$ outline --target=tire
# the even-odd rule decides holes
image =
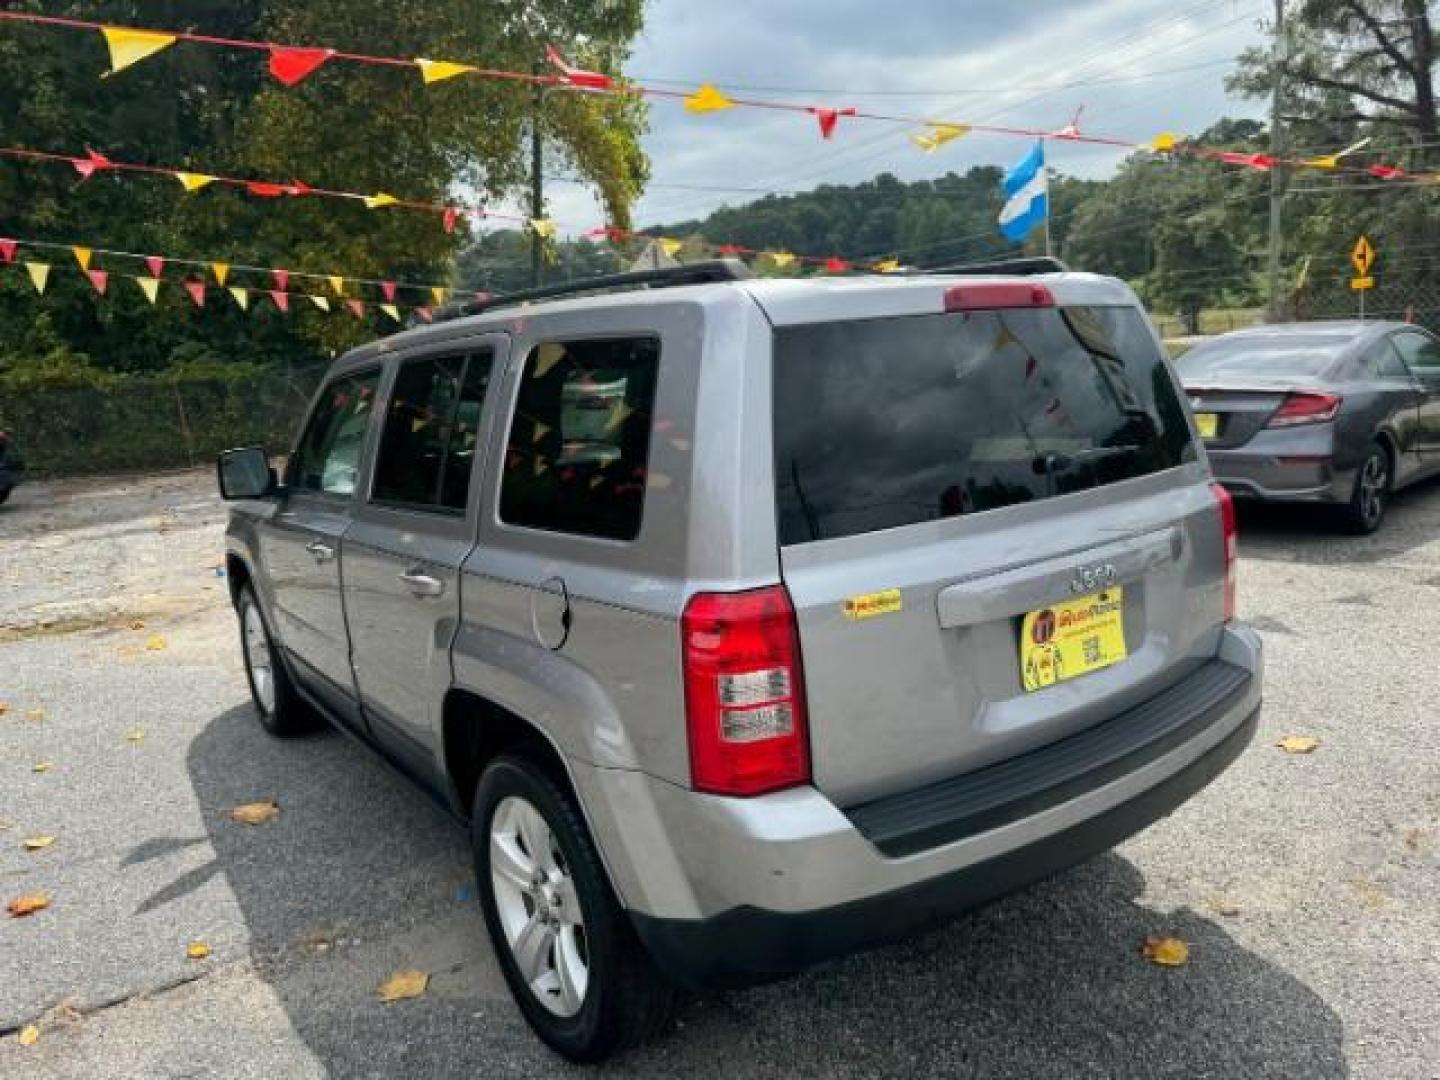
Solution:
[[[0,505],[3,505],[8,499],[13,489],[9,488],[0,489]]]
[[[677,992],[654,968],[611,889],[597,851],[572,795],[532,757],[510,752],[488,765],[478,784],[471,829],[479,897],[490,938],[507,983],[526,1020],[545,1043],[572,1062],[594,1063],[653,1039],[669,1024]],[[538,861],[530,856],[531,847],[543,853]],[[548,880],[541,884],[539,874],[548,868]]]
[[[259,722],[268,733],[277,737],[288,737],[311,731],[317,726],[317,718],[313,710],[300,698],[277,650],[252,586],[247,584],[241,588],[237,608],[246,675]]]
[[[1356,474],[1355,483],[1350,500],[1341,510],[1342,523],[1347,531],[1355,535],[1369,535],[1378,530],[1384,520],[1393,486],[1393,472],[1389,453],[1379,441],[1371,444]]]

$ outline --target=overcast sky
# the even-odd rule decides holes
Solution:
[[[647,23],[626,72],[638,81],[689,90],[705,80],[734,95],[1050,130],[1060,129],[1083,104],[1082,131],[1147,141],[1163,130],[1194,134],[1221,116],[1260,116],[1262,105],[1228,98],[1222,84],[1240,50],[1263,40],[1259,19],[1273,7],[1269,0],[704,0],[648,0]],[[675,100],[655,100],[645,146],[652,162],[652,185],[637,208],[636,223],[646,227],[702,216],[721,205],[741,205],[767,191],[807,190],[821,183],[853,183],[887,170],[907,180],[985,164],[1010,165],[1028,149],[1021,139],[974,134],[924,156],[906,139],[914,127],[842,119],[833,141],[822,142],[813,116],[749,108],[693,117]],[[590,191],[552,181],[547,190],[553,217],[570,233],[598,225],[602,215]],[[1067,173],[1103,177],[1112,171],[1124,152],[1075,144],[1051,145],[1050,164]]]

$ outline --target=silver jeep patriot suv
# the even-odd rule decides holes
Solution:
[[[288,736],[321,715],[378,751],[469,823],[483,916],[509,987],[538,1036],[572,1060],[599,1060],[663,1027],[677,986],[714,987],[766,979],[933,924],[1101,852],[1172,810],[1223,770],[1253,737],[1261,701],[1261,642],[1234,618],[1235,524],[1229,497],[1213,483],[1175,377],[1134,294],[1118,281],[1062,271],[754,281],[735,264],[715,263],[536,291],[359,349],[334,364],[279,477],[259,447],[222,455],[219,483],[233,505],[226,555],[255,709],[268,731]]]

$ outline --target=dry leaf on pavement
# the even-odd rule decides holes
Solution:
[[[10,711],[10,706],[8,702],[0,701],[0,717],[5,715]]]
[[[48,898],[42,895],[29,895],[12,899],[7,905],[7,910],[12,918],[19,918],[26,917],[43,910],[49,907],[50,902]]]
[[[146,641],[145,647],[147,651],[162,651],[168,647],[168,643],[165,637],[161,635],[154,635]]]
[[[53,836],[37,836],[26,839],[22,845],[24,850],[32,852],[42,850],[49,847],[54,843],[56,838]]]
[[[274,800],[264,800],[234,807],[230,812],[231,819],[238,823],[257,826],[268,822],[278,814],[279,810],[278,803]]]
[[[128,625],[128,628],[132,631],[142,631],[147,627],[143,620],[132,620]]]
[[[205,942],[197,941],[187,945],[186,953],[187,957],[192,960],[202,960],[211,955],[211,949]]]
[[[33,1045],[38,1041],[40,1033],[38,1028],[32,1024],[24,1027],[17,1036],[17,1040],[21,1046],[29,1047]]]
[[[1238,904],[1224,897],[1214,897],[1210,902],[1209,907],[1214,913],[1223,917],[1233,917],[1239,915],[1241,910]]]
[[[42,708],[29,709],[24,715],[26,720],[34,722],[40,722],[44,720],[46,716],[45,710]]]
[[[1297,736],[1293,735],[1281,738],[1275,745],[1283,751],[1290,754],[1308,754],[1314,751],[1319,745],[1319,739],[1311,736]]]
[[[126,741],[133,743],[138,743],[144,740],[146,734],[144,729],[137,727],[126,733]]]
[[[1186,964],[1189,957],[1189,948],[1186,942],[1173,937],[1151,935],[1144,939],[1141,950],[1143,957],[1157,965],[1174,967]]]
[[[402,971],[394,974],[376,989],[380,1002],[387,1003],[420,996],[425,992],[428,986],[429,974],[421,971]]]
[[[35,764],[32,768],[32,772],[39,774],[48,773],[54,769],[54,762],[44,761]]]

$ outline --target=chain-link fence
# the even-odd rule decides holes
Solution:
[[[221,450],[237,446],[263,444],[276,451],[288,447],[306,406],[326,367],[320,365],[296,370],[253,370],[235,373],[186,371],[151,375],[109,376],[90,381],[23,382],[12,377],[0,379],[0,428],[11,432],[32,475],[50,476],[89,474],[203,464]]]

